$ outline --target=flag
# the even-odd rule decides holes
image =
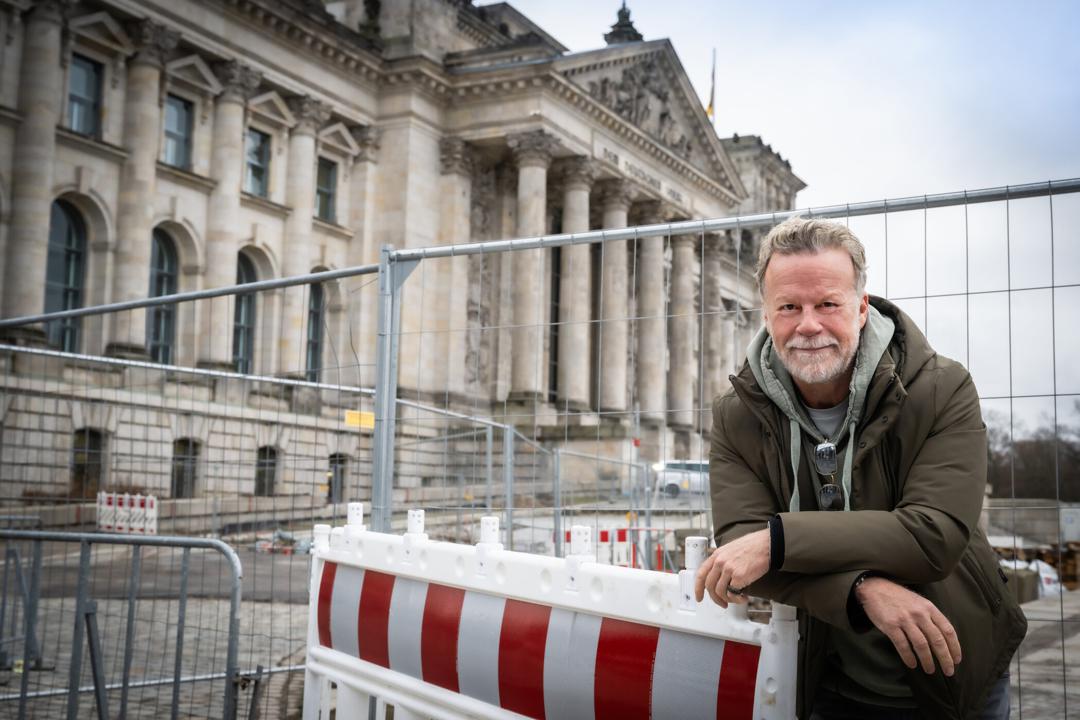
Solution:
[[[710,93],[708,105],[706,109],[707,115],[711,122],[715,120],[715,86],[716,64],[716,53],[714,47],[713,51],[712,62],[712,73]]]

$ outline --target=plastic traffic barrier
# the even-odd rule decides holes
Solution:
[[[156,535],[158,527],[158,505],[156,496],[135,495],[103,492],[97,494],[97,529],[102,532],[127,534]]]
[[[698,604],[693,597],[693,579],[708,547],[706,538],[687,539],[687,568],[676,575],[594,563],[590,527],[574,526],[569,557],[562,559],[508,551],[498,542],[498,518],[482,518],[480,542],[474,546],[430,541],[424,531],[423,510],[409,511],[407,532],[401,536],[370,532],[364,527],[362,505],[353,503],[345,527],[315,526],[303,720],[328,720],[332,708],[338,717],[366,717],[371,697],[379,707],[394,705],[394,718],[760,718],[766,720],[794,717],[797,630],[794,609],[775,604],[769,625],[749,621],[744,605],[721,609],[708,599]]]

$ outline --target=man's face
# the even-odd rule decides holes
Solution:
[[[854,266],[847,252],[837,247],[816,253],[777,254],[770,259],[764,278],[764,310],[766,326],[781,361],[796,381],[807,384],[821,384],[833,382],[845,374],[850,367],[857,352],[860,333],[868,315],[868,297],[856,295]]]

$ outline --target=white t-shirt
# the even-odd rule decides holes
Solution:
[[[804,406],[811,420],[821,433],[830,439],[834,437],[844,420],[846,416],[848,405],[848,400],[846,397],[843,402],[831,408],[817,409]]]

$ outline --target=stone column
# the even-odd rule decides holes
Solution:
[[[543,305],[543,259],[540,248],[513,252],[513,317],[511,386],[509,401],[538,402],[543,396],[542,380],[541,334],[545,317]],[[553,137],[542,131],[533,131],[510,136],[507,140],[518,169],[517,208],[517,237],[540,237],[545,231],[547,173],[556,144]]]
[[[627,240],[604,241],[601,253],[602,262],[601,275],[599,328],[598,409],[602,412],[624,413],[627,409],[628,383],[627,361],[629,332],[628,310],[629,280]],[[627,214],[632,201],[632,192],[628,183],[621,180],[607,180],[602,184],[601,197],[604,229],[622,229],[627,227]],[[626,417],[617,415],[612,420],[623,421]]]
[[[711,402],[714,396],[725,391],[729,385],[727,377],[731,371],[732,335],[733,318],[727,312],[721,293],[723,279],[722,253],[726,240],[722,235],[710,234],[705,236],[702,276],[703,307],[704,317],[703,342],[702,413],[700,417],[700,426],[703,434],[707,434],[712,428]]]
[[[241,185],[244,166],[245,114],[246,101],[259,85],[262,77],[238,61],[226,61],[216,66],[215,71],[224,88],[215,103],[211,163],[211,175],[216,184],[210,195],[207,219],[205,289],[233,285],[236,281]],[[233,298],[202,301],[202,345],[199,350],[199,365],[208,367],[231,369],[233,306]]]
[[[636,338],[636,396],[642,424],[663,425],[665,421],[666,400],[667,320],[668,311],[665,300],[664,237],[639,238],[639,246],[637,311],[639,316]],[[642,208],[642,223],[655,224],[666,221],[663,205],[656,201],[651,201]]]
[[[694,424],[694,377],[697,370],[694,355],[694,335],[696,331],[696,318],[694,304],[694,279],[693,275],[694,257],[698,235],[682,235],[672,238],[673,249],[669,333],[670,366],[668,376],[668,425],[680,430],[691,429]]]
[[[3,313],[6,318],[42,313],[44,306],[46,269],[53,184],[56,128],[60,120],[64,86],[61,59],[62,36],[65,14],[71,0],[38,0],[26,16],[19,79],[19,108],[22,118],[15,131],[11,176],[11,211],[5,268]],[[39,325],[4,331],[5,336],[37,343],[44,343],[44,333]]]
[[[282,272],[285,277],[307,274],[311,269],[313,252],[311,239],[314,211],[316,152],[316,135],[329,116],[329,108],[310,96],[291,97],[288,102],[297,123],[290,131],[286,186],[286,204],[292,209],[285,221],[283,251]],[[302,286],[284,289],[283,318],[278,340],[279,354],[279,373],[297,375],[306,372],[306,324],[308,304],[308,290]]]
[[[353,232],[347,255],[349,266],[379,263],[379,250],[374,240],[374,223],[377,158],[379,146],[379,131],[370,125],[353,126],[350,131],[359,147],[359,154],[355,159],[351,177],[349,227]],[[353,336],[352,343],[359,358],[355,383],[362,387],[375,387],[375,352],[377,325],[378,288],[373,276],[363,276],[350,282],[351,292],[347,293],[346,305]]]
[[[434,318],[442,318],[445,326],[440,334],[439,357],[444,358],[445,377],[444,386],[451,394],[463,396],[466,391],[466,365],[469,275],[469,257],[461,256],[432,262],[439,275],[440,292],[433,298],[437,304],[427,316]],[[440,142],[440,231],[438,245],[454,245],[467,243],[470,238],[472,191],[473,154],[469,145],[460,138],[448,136]]]
[[[569,245],[561,249],[559,321],[561,325],[559,331],[557,394],[559,409],[566,408],[572,412],[587,411],[590,405],[590,385],[592,357],[590,344],[591,330],[591,245]],[[583,233],[589,231],[589,215],[590,193],[595,173],[593,162],[585,157],[575,157],[565,166],[562,233]]]
[[[147,296],[150,288],[150,268],[157,161],[159,154],[162,111],[161,81],[165,56],[178,44],[179,33],[148,20],[130,23],[129,32],[137,47],[135,57],[128,62],[124,118],[124,144],[129,154],[121,171],[112,301],[117,302],[136,300]],[[112,318],[106,354],[123,357],[146,358],[146,309],[118,313]]]

